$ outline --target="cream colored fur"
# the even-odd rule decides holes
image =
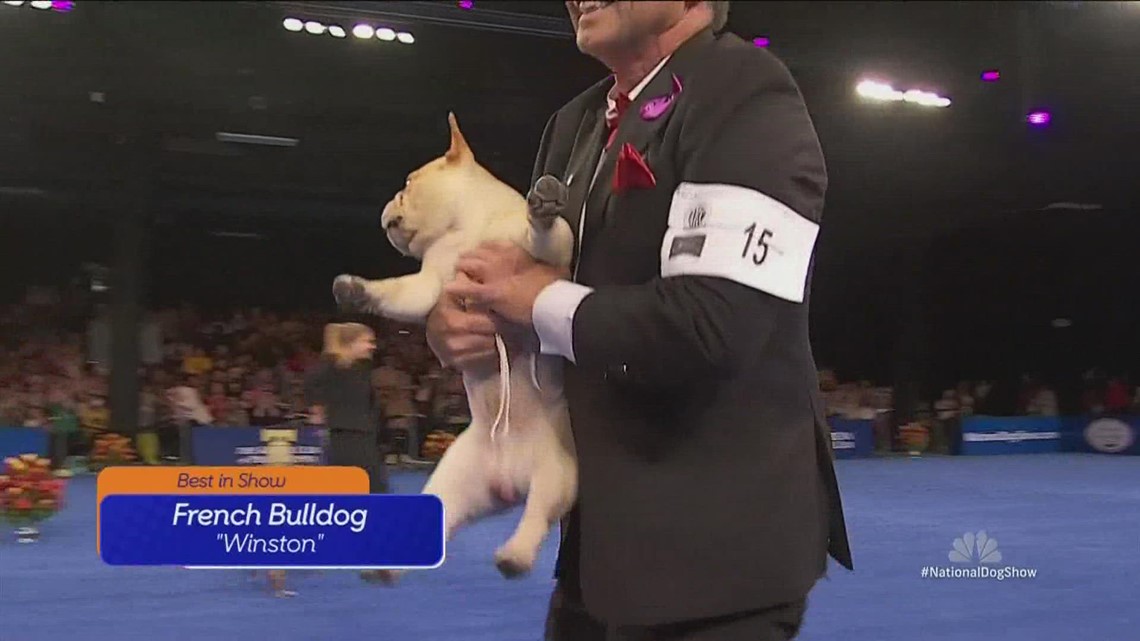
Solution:
[[[447,450],[422,492],[439,496],[445,507],[446,536],[450,539],[457,529],[525,496],[524,513],[512,537],[495,553],[496,565],[506,577],[520,576],[532,570],[539,548],[553,526],[571,508],[577,493],[577,464],[569,417],[561,386],[561,358],[509,352],[500,344],[509,367],[509,408],[496,426],[502,391],[499,368],[463,372],[473,422]],[[368,281],[355,276],[338,276],[333,291],[341,305],[402,321],[423,322],[436,303],[445,283],[453,279],[458,256],[486,241],[512,241],[541,261],[564,268],[572,261],[573,233],[563,218],[541,220],[531,214],[524,198],[478,165],[453,116],[449,115],[451,145],[447,153],[410,174],[405,188],[386,205],[380,218],[391,242],[400,252],[421,260],[421,271],[402,277]]]

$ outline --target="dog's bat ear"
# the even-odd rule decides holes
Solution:
[[[448,120],[450,131],[450,146],[445,155],[445,159],[449,162],[459,162],[466,159],[473,159],[473,154],[459,127],[454,113],[448,113]]]

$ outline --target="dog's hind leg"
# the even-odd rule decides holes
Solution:
[[[574,240],[573,232],[566,220],[560,216],[567,203],[568,191],[566,186],[553,176],[544,174],[536,183],[527,196],[528,214],[528,225],[525,248],[535,259],[557,267],[565,268],[569,266],[572,259]]]
[[[421,492],[435,495],[440,498],[444,508],[445,528],[445,539],[450,540],[456,531],[463,526],[493,511],[497,505],[491,487],[491,458],[489,432],[486,426],[472,424],[450,445]],[[402,570],[380,570],[368,572],[365,578],[388,584],[392,584],[406,572]]]
[[[513,535],[495,554],[496,566],[505,578],[516,578],[529,573],[535,563],[539,549],[552,528],[571,508],[577,493],[577,466],[572,438],[568,438],[569,432],[569,416],[561,416],[557,418],[565,433],[559,433],[552,429],[550,436],[535,451],[536,459],[529,481],[529,490],[523,515]]]

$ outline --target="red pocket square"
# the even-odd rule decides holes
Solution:
[[[630,189],[647,189],[656,186],[656,178],[642,156],[631,143],[625,143],[622,147],[616,162],[612,185],[613,192],[620,193]]]

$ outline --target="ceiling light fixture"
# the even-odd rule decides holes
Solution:
[[[353,36],[363,40],[369,39],[374,36],[381,41],[390,42],[397,41],[401,43],[410,45],[416,42],[414,35],[406,31],[400,31],[387,27],[375,27],[366,23],[358,23],[350,29]],[[326,33],[333,37],[338,39],[347,37],[347,32],[345,28],[339,25],[325,25],[317,21],[288,17],[283,20],[282,25],[287,31],[294,32],[304,31],[314,35],[320,35]]]
[[[905,102],[921,106],[942,108],[950,106],[951,100],[934,93],[914,89],[903,92],[895,89],[889,84],[870,80],[862,80],[856,87],[856,93],[863,98],[883,102]]]
[[[285,147],[296,147],[299,143],[299,139],[295,138],[225,132],[216,132],[216,140],[223,142],[268,146]]]

